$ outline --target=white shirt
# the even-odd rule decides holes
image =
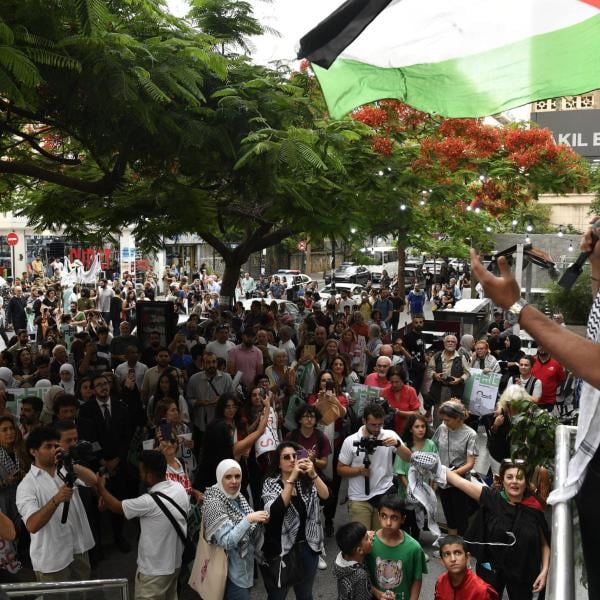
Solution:
[[[114,293],[113,289],[107,286],[106,288],[99,287],[97,293],[97,310],[105,313],[110,311],[110,301],[113,296],[114,298]]]
[[[507,385],[511,385],[514,384],[519,385],[525,389],[533,375],[530,375],[530,377],[526,379],[521,378],[517,377],[518,378],[511,377]],[[535,398],[541,398],[542,392],[542,384],[541,380],[537,379],[534,384],[532,389],[531,396]]]
[[[76,486],[71,500],[67,522],[63,525],[61,521],[64,503],[57,507],[49,521],[37,532],[31,534],[30,554],[33,570],[44,573],[53,573],[66,568],[73,560],[73,556],[87,551],[96,545]],[[53,478],[47,471],[32,465],[30,469],[17,488],[16,499],[17,508],[25,523],[35,513],[50,502],[64,484],[56,473]],[[77,485],[84,485],[78,479]]]
[[[365,479],[363,475],[350,477],[348,487],[348,499],[358,501],[364,501],[388,491],[393,485],[393,460],[397,451],[394,446],[388,447],[380,446],[370,456],[371,463],[370,468],[370,495],[365,495]],[[367,432],[363,425],[358,431],[344,440],[338,460],[346,466],[357,467],[363,467],[364,452],[357,456],[356,449],[352,442],[360,440]],[[380,441],[391,436],[400,441],[402,440],[394,431],[382,429],[377,437]]]
[[[280,342],[279,345],[279,350],[285,350],[287,354],[288,358],[288,365],[292,365],[296,360],[296,348],[292,340],[288,340],[286,343]]]
[[[138,361],[135,365],[135,374],[136,384],[139,390],[141,391],[145,374],[148,369],[146,365]],[[119,364],[115,369],[115,374],[121,383],[127,378],[130,368],[129,364],[126,360],[125,362]]]
[[[124,515],[128,520],[139,517],[140,521],[141,533],[139,541],[137,563],[139,572],[145,575],[155,576],[162,575],[171,575],[180,567],[183,550],[183,544],[169,519],[151,496],[147,493],[136,498],[124,500],[122,504]],[[187,513],[190,507],[189,498],[183,486],[177,482],[166,480],[155,485],[148,492],[160,492],[170,497]],[[187,523],[182,514],[168,500],[161,498],[162,502],[175,518],[183,533],[187,533]]]
[[[228,354],[231,349],[235,347],[235,343],[229,340],[222,344],[216,340],[213,340],[206,345],[205,351],[214,353],[217,357],[222,359],[226,361],[228,360]]]

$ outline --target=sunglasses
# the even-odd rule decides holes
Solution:
[[[502,464],[505,465],[518,466],[520,467],[526,465],[526,460],[522,459],[517,459],[505,458],[507,459],[503,459]]]
[[[282,455],[282,458],[285,460],[292,460],[296,459],[297,455],[298,454],[294,453],[292,454],[286,454]]]

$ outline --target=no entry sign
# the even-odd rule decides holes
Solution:
[[[14,246],[18,243],[19,239],[17,234],[14,232],[10,232],[6,237],[7,244],[10,246]]]

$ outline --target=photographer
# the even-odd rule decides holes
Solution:
[[[356,433],[344,439],[337,466],[337,473],[342,477],[350,477],[348,489],[350,520],[360,522],[370,530],[379,530],[378,505],[381,497],[393,489],[393,455],[398,454],[403,460],[410,461],[411,453],[394,431],[383,429],[384,413],[382,406],[375,403],[365,405],[363,416],[363,425]]]
[[[31,536],[30,555],[36,578],[39,582],[85,580],[90,578],[90,565],[87,552],[94,546],[94,541],[78,490],[78,485],[96,486],[97,480],[95,474],[81,465],[73,464],[72,469],[77,478],[75,487],[67,486],[61,477],[67,477],[67,470],[63,467],[57,468],[63,452],[59,442],[62,436],[55,428],[39,427],[31,432],[26,441],[26,448],[35,461],[17,489],[17,506],[24,523]],[[64,506],[67,501],[71,503],[66,524],[61,522]]]

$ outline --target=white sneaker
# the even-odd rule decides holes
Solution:
[[[319,556],[318,569],[323,570],[324,570],[327,568],[327,564],[325,560],[324,560],[322,556]]]

